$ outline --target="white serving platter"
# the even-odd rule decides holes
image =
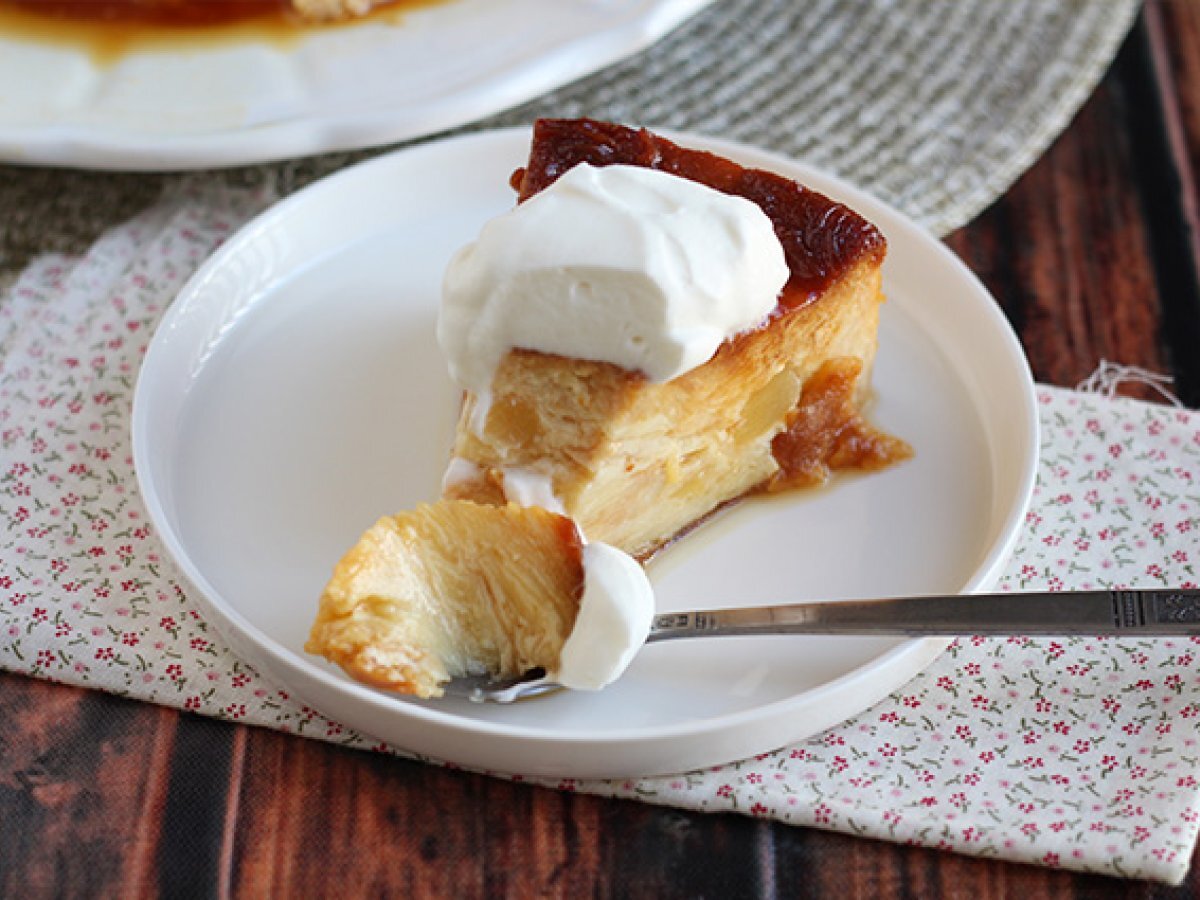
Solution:
[[[220,39],[161,41],[111,54],[99,54],[87,43],[39,38],[19,30],[6,31],[0,17],[0,161],[117,170],[175,170],[238,165],[392,143],[460,125],[524,102],[618,61],[648,46],[712,0],[447,0],[435,4],[379,14],[354,25],[308,30],[291,39],[270,39],[253,31]]]

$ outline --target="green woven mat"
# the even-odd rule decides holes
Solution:
[[[619,64],[521,106],[466,127],[472,129],[529,122],[538,115],[588,116],[697,132],[744,141],[793,156],[860,184],[941,235],[968,221],[1004,192],[1064,128],[1106,70],[1138,9],[1136,0],[719,0],[655,46]],[[251,186],[270,185],[282,195],[348,164],[393,148],[377,148],[216,172],[181,175],[114,174],[0,166],[0,287],[35,254],[81,251],[106,227],[126,219],[164,190],[188,178]]]

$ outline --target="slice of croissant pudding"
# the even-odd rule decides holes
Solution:
[[[782,176],[681,146],[646,131],[586,119],[537,121],[528,164],[513,175],[519,205],[486,225],[477,240],[456,254],[446,273],[438,336],[465,397],[442,495],[488,503],[534,503],[565,512],[588,535],[643,559],[718,509],[750,493],[821,484],[832,468],[878,469],[912,454],[908,445],[873,428],[862,414],[876,347],[885,239],[875,227],[847,207]]]
[[[651,587],[641,567],[629,556],[602,544],[584,544],[576,526],[567,518],[537,507],[479,505],[468,501],[444,500],[378,520],[341,559],[324,591],[305,650],[331,660],[356,679],[381,689],[426,698],[441,696],[445,682],[455,676],[486,674],[509,678],[541,667],[562,685],[578,689],[599,689],[620,675],[647,636],[654,605]]]

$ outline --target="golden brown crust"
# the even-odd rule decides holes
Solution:
[[[479,505],[465,501],[446,500],[378,520],[340,560],[320,599],[320,607],[305,649],[333,661],[356,679],[380,688],[423,697],[439,696],[446,679],[476,670],[514,676],[535,667],[554,668],[576,618],[583,585],[582,543],[577,529],[569,520],[539,508]]]

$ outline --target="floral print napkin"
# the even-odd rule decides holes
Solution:
[[[811,740],[748,760],[676,776],[622,781],[562,781],[558,787],[707,811],[728,811],[979,855],[1177,883],[1187,871],[1200,817],[1200,639],[959,639],[926,671],[875,707]],[[35,261],[0,300],[0,665],[8,670],[365,748],[389,750],[302,705],[237,659],[193,608],[183,584],[160,547],[138,499],[128,431],[133,388],[142,355],[159,316],[183,283],[215,246],[269,198],[235,191],[197,194],[184,191],[107,234],[82,258],[46,256]],[[1132,586],[1196,586],[1200,533],[1200,413],[1046,387],[1039,390],[1044,435],[1037,492],[1001,589],[1018,590]]]

